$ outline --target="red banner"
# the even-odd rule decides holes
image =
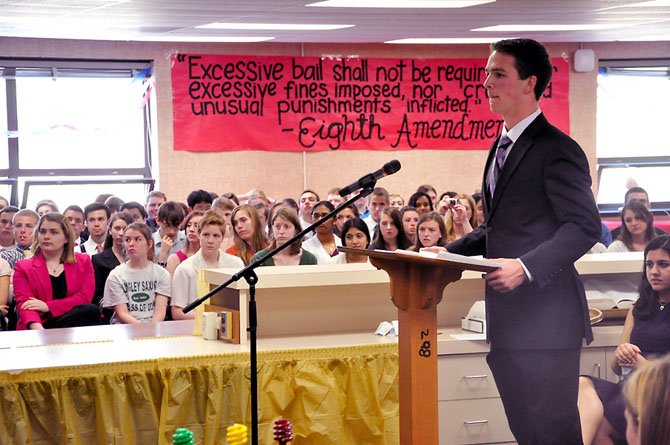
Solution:
[[[260,150],[289,151],[355,150],[405,150],[414,149],[465,150],[488,149],[493,139],[501,132],[502,119],[490,111],[484,86],[486,59],[390,59],[240,56],[172,54],[172,82],[175,150],[205,151]],[[565,132],[569,133],[569,67],[566,60],[553,58],[554,74],[540,105],[548,120]]]

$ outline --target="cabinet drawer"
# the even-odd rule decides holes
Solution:
[[[486,362],[486,354],[466,354],[460,355],[439,356],[438,361],[438,397],[440,401],[498,397],[498,393],[493,376]]]
[[[509,429],[501,400],[499,398],[438,402],[439,418],[439,445],[485,444],[514,441],[514,437]]]

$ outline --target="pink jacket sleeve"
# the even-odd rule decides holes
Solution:
[[[41,323],[42,321],[39,312],[31,310],[21,310],[21,304],[32,297],[39,298],[34,292],[27,275],[27,271],[33,267],[32,260],[28,260],[21,260],[16,263],[13,277],[14,297],[18,310],[19,320],[17,329],[25,329],[29,323],[36,322]]]
[[[88,304],[92,302],[95,286],[94,272],[90,256],[86,254],[75,254],[76,259],[76,263],[71,265],[67,264],[65,269],[68,291],[67,295],[64,299],[46,301],[52,316],[57,317],[66,313],[76,306],[84,304]]]

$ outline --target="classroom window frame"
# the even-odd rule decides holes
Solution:
[[[648,59],[600,59],[599,64],[599,76],[603,74],[645,78],[654,77],[666,78],[670,83],[670,58],[650,58]],[[602,190],[603,185],[602,180],[608,169],[623,169],[634,168],[642,170],[646,168],[667,168],[670,175],[670,155],[650,155],[640,156],[632,149],[631,155],[614,157],[597,155],[597,173],[598,191]],[[620,202],[598,203],[601,214],[618,214],[623,203],[623,194]],[[670,208],[670,201],[666,200],[655,200],[652,204],[654,213],[667,215]],[[628,128],[627,131],[635,131],[637,130]],[[670,111],[667,116],[670,120]],[[660,146],[659,151],[664,150]]]
[[[119,184],[138,183],[145,184],[147,191],[153,190],[155,184],[152,140],[153,122],[151,109],[152,99],[148,98],[142,112],[143,139],[142,143],[143,155],[143,165],[129,168],[88,168],[84,166],[73,168],[22,168],[19,159],[20,137],[9,137],[10,132],[20,131],[20,124],[18,115],[17,78],[49,77],[54,78],[127,78],[129,82],[139,75],[141,81],[149,81],[154,71],[153,62],[149,60],[91,60],[18,58],[0,57],[0,80],[4,81],[6,93],[8,162],[8,168],[0,168],[0,173],[10,186],[10,194],[8,198],[11,204],[25,207],[27,202],[27,190],[23,190],[23,199],[19,203],[19,190],[23,184],[43,180],[47,181],[51,178],[69,178],[60,180],[60,184],[95,183],[114,183]]]

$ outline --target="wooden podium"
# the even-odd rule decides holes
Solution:
[[[463,256],[462,261],[456,260],[426,257],[417,253],[351,249],[337,247],[340,251],[369,256],[372,264],[388,273],[390,278],[390,290],[393,303],[398,309],[399,333],[400,445],[438,445],[438,382],[437,359],[437,306],[440,302],[446,285],[460,279],[463,270],[472,270],[486,272],[494,270],[494,266],[473,263]]]

